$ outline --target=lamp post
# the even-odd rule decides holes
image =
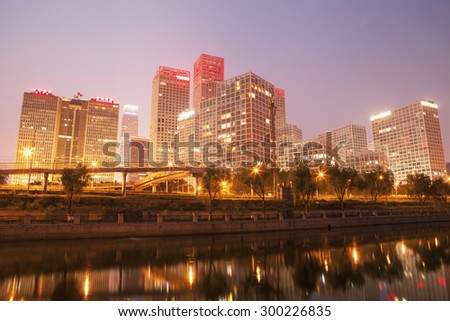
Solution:
[[[319,196],[319,187],[317,183],[318,183],[318,179],[321,178],[321,179],[324,178],[325,175],[324,172],[320,171],[319,172],[316,178],[316,183],[317,187],[316,192],[317,192],[316,196],[318,200]]]
[[[259,170],[258,166],[254,166],[252,169],[252,175],[257,175],[259,174]],[[253,182],[251,185],[251,196],[252,198],[254,197]]]

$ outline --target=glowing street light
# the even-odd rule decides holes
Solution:
[[[326,178],[325,177],[325,173],[323,171],[319,171],[317,175],[315,181],[316,179],[316,183],[317,183],[319,178],[322,179]],[[319,198],[319,188],[317,184],[316,195],[316,197]]]
[[[32,149],[30,148],[25,148],[23,152],[24,156],[26,157],[30,157],[32,154]]]
[[[97,167],[97,165],[98,165],[96,161],[93,161],[92,163],[92,167]]]
[[[252,169],[253,174],[258,174],[259,172],[259,168],[257,167],[253,167],[253,171]]]

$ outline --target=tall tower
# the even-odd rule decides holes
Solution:
[[[206,100],[210,98],[216,97],[216,90],[217,84],[224,80],[224,59],[222,58],[205,54],[201,54],[197,60],[194,65],[194,81],[193,106],[194,110],[198,111],[200,102]]]
[[[151,154],[153,151],[153,161],[162,162],[173,162],[173,145],[174,136],[177,131],[177,120],[180,113],[189,109],[190,89],[190,73],[189,71],[166,67],[159,67],[153,79],[152,88],[152,98],[150,128],[150,142],[153,144]]]
[[[96,166],[107,167],[102,163],[105,162],[114,163],[116,160],[113,154],[118,152],[114,146],[112,146],[106,151],[103,146],[108,143],[112,144],[117,142],[117,135],[119,115],[119,104],[114,103],[113,99],[109,98],[97,97],[91,99],[88,103],[87,126],[84,161],[89,166]],[[114,174],[95,174],[93,177],[95,182],[114,182]]]
[[[125,104],[122,111],[121,116],[121,127],[119,140],[123,139],[125,133],[127,133],[131,136],[138,136],[138,110],[139,110],[138,106],[134,105]]]
[[[256,74],[250,72],[229,79],[221,83],[217,88],[218,89],[216,101],[217,106],[216,113],[217,122],[216,127],[217,141],[221,143],[225,152],[225,167],[237,168],[242,165],[241,162],[249,163],[259,161],[269,164],[271,158],[270,151],[271,116],[270,111],[272,101],[273,85]]]
[[[386,155],[389,168],[393,173],[397,182],[405,181],[408,174],[418,173],[422,173],[429,176],[433,179],[444,177],[446,172],[442,139],[439,121],[438,106],[433,101],[421,99],[411,104],[394,110],[389,110],[378,114],[371,117],[372,129],[375,146],[376,151],[382,152]]]
[[[332,131],[332,148],[336,148],[338,146],[343,146],[338,152],[346,163],[348,157],[349,158],[358,155],[364,151],[368,150],[366,127],[361,125],[350,124],[339,128]]]
[[[87,121],[88,101],[76,99],[62,98],[61,111],[60,111],[56,142],[56,154],[54,160],[54,168],[62,169],[68,167],[73,167],[80,162],[84,161],[85,138],[86,138]]]
[[[53,162],[56,152],[55,148],[56,130],[60,112],[61,98],[54,95],[51,90],[38,89],[34,89],[30,92],[24,92],[20,118],[15,159],[15,168],[28,168],[33,167],[50,168],[53,166]],[[13,184],[26,184],[28,180],[28,175],[15,175],[12,179]],[[40,175],[33,175],[31,179],[32,181],[41,179]]]
[[[285,95],[285,91],[282,89],[278,88],[274,88],[274,102],[276,110],[275,119],[275,130],[279,130],[285,127],[286,125],[286,114]]]

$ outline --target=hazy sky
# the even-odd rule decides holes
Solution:
[[[322,0],[264,1],[227,0],[181,1],[112,1],[26,1],[0,0],[0,101],[2,129],[0,162],[11,162],[14,158],[20,111],[23,93],[35,87],[50,89],[57,95],[70,97],[80,90],[86,99],[96,96],[107,96],[122,104],[135,104],[140,106],[139,130],[141,135],[149,134],[151,85],[152,78],[159,65],[192,70],[194,61],[202,52],[225,58],[225,77],[229,78],[248,71],[252,71],[285,90],[288,121],[302,128],[305,139],[350,123],[366,125],[371,137],[370,115],[414,102],[421,98],[433,99],[439,106],[441,126],[447,161],[450,161],[450,0],[424,0],[328,1]]]

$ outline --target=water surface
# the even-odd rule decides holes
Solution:
[[[31,242],[2,244],[0,251],[0,299],[5,300],[450,300],[450,225],[422,226],[391,227],[354,230],[295,232],[189,237],[143,238]]]

